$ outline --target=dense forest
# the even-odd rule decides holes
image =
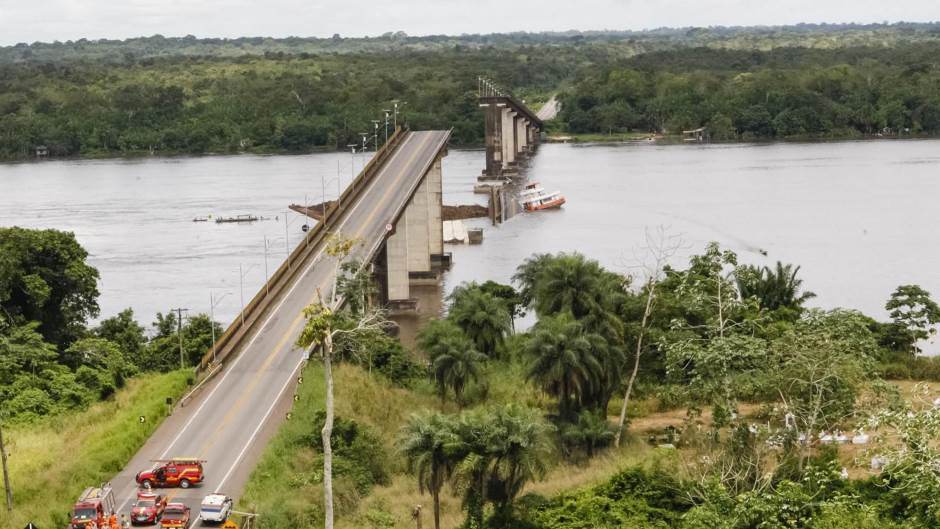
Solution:
[[[374,129],[394,100],[402,102],[402,119],[415,128],[453,128],[457,144],[481,144],[484,124],[475,100],[477,76],[486,75],[535,105],[558,92],[563,110],[552,130],[582,133],[652,132],[669,134],[705,125],[716,140],[935,134],[940,132],[940,26],[925,24],[883,26],[802,26],[779,28],[722,28],[654,31],[642,33],[529,34],[450,37],[412,37],[393,35],[371,39],[167,39],[160,37],[128,40],[21,45],[0,49],[0,159],[27,159],[43,146],[51,156],[304,151],[320,147],[342,147]]]

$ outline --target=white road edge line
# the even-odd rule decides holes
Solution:
[[[245,357],[244,351],[249,348],[265,329],[275,315],[290,296],[297,285],[301,283],[302,278],[308,274],[310,270],[318,261],[323,252],[322,248],[301,274],[258,330],[252,337],[248,344],[244,346],[235,361],[227,368],[225,373],[212,390],[181,429],[161,455],[159,459],[164,459],[190,426],[206,405],[232,372],[241,359]],[[337,231],[341,231],[354,212],[363,201],[359,200],[353,207],[340,224]],[[386,163],[390,164],[403,151],[400,147]],[[131,498],[127,497],[118,509],[118,512],[123,511]],[[414,137],[413,133],[409,133],[408,137],[402,143],[401,148]],[[369,191],[376,188],[370,186]],[[251,444],[250,440],[245,449]],[[266,415],[261,424],[266,420]],[[288,382],[294,377],[292,375]]]
[[[233,463],[217,486],[217,490],[222,490],[225,483],[240,462],[246,451],[250,448],[253,443],[255,438],[269,417],[273,410],[280,401],[286,390],[293,381],[298,370],[304,362],[303,357],[292,371],[290,376],[282,387],[277,396],[269,407],[265,414],[259,422],[252,434],[238,455]]]

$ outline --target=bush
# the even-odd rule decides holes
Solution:
[[[930,357],[918,356],[913,358],[910,364],[910,378],[921,380],[940,381],[940,357]]]
[[[912,378],[912,370],[908,365],[896,362],[881,365],[879,370],[882,374],[883,378],[891,380],[904,380]]]
[[[388,484],[388,472],[384,465],[387,459],[382,443],[368,427],[353,420],[336,417],[331,438],[334,457],[334,476],[338,479],[347,479],[354,483],[356,491],[362,495],[367,494],[375,484]],[[326,413],[320,410],[314,416],[310,445],[322,455],[323,445],[320,433],[325,423]],[[322,468],[322,458],[318,464],[314,464],[314,468]]]
[[[602,485],[571,494],[563,495],[548,501],[541,501],[537,498],[528,498],[518,504],[522,523],[517,527],[537,527],[547,529],[591,529],[603,527],[627,527],[639,529],[674,527],[691,505],[682,499],[682,484],[663,468],[649,470],[639,467],[633,467],[615,475],[611,480]]]

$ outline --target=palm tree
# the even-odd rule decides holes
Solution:
[[[431,364],[432,375],[438,386],[442,400],[448,388],[453,388],[458,405],[462,403],[462,391],[470,380],[478,380],[481,373],[481,363],[486,360],[486,356],[478,352],[462,330],[454,323],[446,319],[432,321],[420,333],[418,339],[419,348],[427,354]]]
[[[505,407],[491,410],[479,409],[462,413],[454,426],[458,443],[451,452],[455,463],[452,474],[455,489],[463,491],[463,506],[467,513],[466,527],[482,527],[484,507],[486,500],[495,503],[497,515],[508,515],[515,498],[527,483],[543,476],[546,470],[545,462],[550,460],[552,426],[544,421],[539,411],[511,404]]]
[[[419,489],[422,494],[427,490],[432,496],[433,502],[435,529],[440,529],[440,492],[454,469],[452,455],[453,451],[459,444],[456,436],[454,423],[449,417],[435,413],[436,414],[413,415],[402,430],[399,443],[401,451],[408,461],[409,468],[417,477]]]
[[[555,257],[550,254],[533,254],[517,267],[516,271],[511,280],[519,285],[519,295],[521,299],[521,304],[526,307],[532,306],[535,294],[535,286],[542,271]]]
[[[586,451],[588,458],[593,457],[596,449],[607,445],[615,438],[615,433],[604,414],[593,412],[589,410],[583,410],[579,415],[576,423],[567,425],[562,428],[562,437],[566,444],[583,447]]]
[[[546,461],[550,460],[551,445],[550,434],[553,429],[542,417],[540,411],[511,404],[492,412],[488,426],[488,450],[490,461],[486,497],[495,504],[497,516],[507,517],[511,512],[512,503],[527,483],[543,477],[547,469]]]
[[[766,266],[762,268],[751,265],[739,267],[735,272],[735,277],[739,293],[742,299],[756,298],[762,308],[769,310],[776,310],[780,308],[790,308],[800,310],[805,302],[815,297],[815,293],[808,291],[800,293],[803,281],[797,277],[800,267],[778,261],[774,269]]]
[[[459,326],[473,342],[478,350],[490,357],[496,356],[505,335],[510,331],[510,318],[505,303],[501,300],[483,291],[479,288],[457,288],[451,296],[451,305],[448,318]]]
[[[572,409],[571,401],[583,402],[585,396],[598,385],[602,376],[603,365],[596,355],[598,343],[602,340],[598,335],[584,332],[583,326],[569,314],[563,314],[555,317],[546,317],[539,321],[526,345],[525,351],[531,359],[527,377],[537,382],[550,394],[559,398],[559,412],[563,417],[569,416]]]
[[[549,315],[570,312],[577,320],[601,309],[605,286],[605,272],[596,261],[586,259],[582,254],[573,254],[559,254],[546,263],[539,274],[535,286],[534,305],[538,315]]]

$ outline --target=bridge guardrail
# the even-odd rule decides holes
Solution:
[[[224,360],[233,353],[266,313],[273,302],[279,298],[283,290],[291,283],[310,255],[326,237],[337,222],[337,214],[344,205],[357,198],[372,180],[384,163],[388,159],[405,137],[408,128],[399,126],[395,131],[364,167],[358,175],[342,193],[337,203],[328,208],[324,219],[307,232],[302,240],[277,269],[216,341],[215,356],[211,348],[202,358],[197,370],[201,372],[209,366],[214,356],[216,361]]]

